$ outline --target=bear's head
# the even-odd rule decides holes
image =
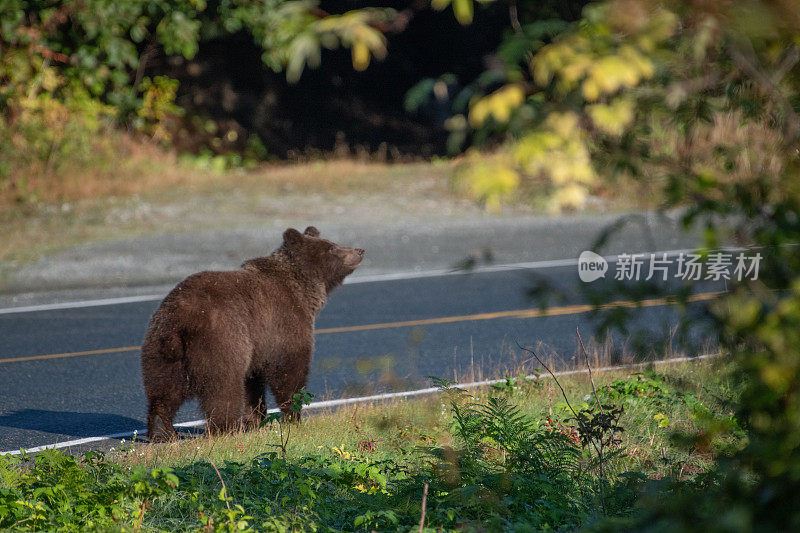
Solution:
[[[345,277],[352,273],[360,264],[365,253],[363,249],[340,246],[328,240],[321,238],[318,230],[312,226],[308,226],[303,233],[291,227],[284,232],[282,247],[292,263],[301,269],[306,275],[323,281],[328,292],[342,283]]]

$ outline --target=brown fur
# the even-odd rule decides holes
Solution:
[[[285,416],[297,418],[290,410],[293,395],[305,386],[313,351],[313,331],[315,318],[323,306],[329,293],[357,268],[365,251],[341,246],[321,238],[316,228],[308,227],[303,234],[292,228],[285,230],[283,244],[269,256],[248,260],[238,270],[217,272],[207,271],[189,276],[170,292],[153,315],[142,348],[143,383],[148,401],[148,433],[151,441],[171,439],[176,435],[172,422],[179,407],[190,398],[199,398],[210,431],[217,432],[257,426],[265,416],[264,393],[268,385]]]

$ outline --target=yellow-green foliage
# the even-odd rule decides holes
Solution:
[[[292,83],[299,80],[306,65],[313,68],[320,65],[322,48],[332,49],[340,46],[350,48],[353,68],[361,72],[369,66],[372,57],[383,59],[386,54],[386,37],[372,25],[385,20],[391,14],[391,10],[371,9],[354,10],[338,15],[329,15],[323,18],[319,18],[307,12],[307,4],[299,2],[287,2],[277,11],[289,13],[285,19],[295,21],[285,48],[274,53],[279,57],[278,65],[285,67],[287,79]]]
[[[579,88],[586,101],[594,101],[623,89],[634,87],[654,74],[653,60],[648,56],[656,46],[672,35],[677,23],[675,14],[660,8],[653,11],[642,13],[644,20],[633,20],[619,11],[634,6],[644,8],[643,4],[612,2],[588,8],[585,14],[588,23],[581,26],[579,30],[542,48],[531,61],[535,81],[542,87],[555,80],[558,91],[567,93]]]
[[[596,178],[591,162],[585,136],[578,125],[578,116],[571,112],[550,114],[541,128],[522,137],[514,147],[514,157],[517,164],[527,175],[538,176],[543,175],[548,177],[556,187],[551,206],[555,210],[566,208],[576,209],[583,207],[589,187]]]
[[[471,103],[469,117],[470,124],[474,127],[480,127],[490,117],[498,123],[502,124],[508,122],[513,112],[524,103],[525,94],[523,87],[517,84],[510,84],[482,98],[477,98]]]
[[[527,65],[530,75],[530,84],[516,82],[470,102],[469,125],[474,129],[484,128],[490,118],[497,127],[509,123],[517,116],[535,116],[525,102],[526,94],[549,96],[552,101],[564,100],[569,106],[543,105],[541,97],[530,100],[540,117],[525,127],[505,144],[503,151],[511,155],[502,169],[495,168],[493,174],[501,183],[494,189],[484,168],[464,174],[465,178],[479,181],[472,189],[478,198],[486,200],[486,191],[493,195],[511,192],[509,184],[520,184],[527,179],[546,179],[550,184],[550,209],[582,209],[592,188],[599,183],[591,158],[592,144],[602,135],[619,137],[629,129],[635,118],[636,101],[624,94],[654,77],[660,48],[676,32],[678,17],[667,9],[642,2],[615,1],[592,5],[586,8],[583,20],[551,43],[532,53]]]
[[[607,104],[599,103],[587,106],[586,110],[593,123],[594,127],[603,132],[612,135],[621,135],[633,121],[635,109],[635,102],[629,98],[619,97]]]
[[[342,15],[334,15],[318,21],[316,30],[321,34],[320,39],[325,45],[330,47],[329,40],[333,42],[333,36],[337,36],[341,45],[351,49],[352,63],[354,68],[359,71],[363,71],[369,66],[371,56],[381,59],[386,55],[386,40],[383,34],[369,25],[373,18],[368,11],[350,11]]]
[[[168,117],[181,114],[182,109],[174,104],[178,88],[178,81],[164,76],[157,76],[152,79],[146,77],[140,86],[143,93],[143,103],[137,114],[144,121],[143,125],[156,140],[170,141],[170,133],[163,123]]]
[[[477,161],[466,166],[460,174],[459,178],[472,196],[484,202],[486,209],[490,211],[497,211],[500,207],[502,198],[517,188],[519,184],[519,176],[515,170],[504,161],[499,160],[493,161]]]
[[[475,6],[474,5],[476,1],[481,3],[488,4],[493,2],[496,0],[432,0],[431,5],[436,11],[441,11],[452,5],[454,15],[458,22],[463,25],[470,24],[473,19]]]
[[[32,174],[43,171],[54,171],[67,159],[78,161],[88,158],[92,155],[92,139],[115,117],[115,110],[91,95],[87,88],[68,79],[49,61],[44,61],[21,50],[11,50],[6,54],[0,55],[0,79],[8,80],[0,86],[0,97],[4,102],[7,119],[0,119],[0,193]]]

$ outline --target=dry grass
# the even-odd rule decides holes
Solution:
[[[36,203],[52,205],[115,197],[138,196],[160,199],[165,191],[174,191],[168,196],[179,197],[188,192],[198,194],[214,192],[221,188],[233,187],[247,191],[255,189],[259,192],[279,193],[287,190],[314,193],[321,192],[352,192],[364,187],[381,189],[381,180],[406,179],[415,174],[446,178],[449,174],[450,164],[405,163],[393,165],[366,161],[338,160],[297,163],[265,163],[250,171],[239,169],[217,172],[193,163],[190,157],[181,158],[150,143],[137,141],[125,136],[120,136],[116,151],[97,158],[91,169],[63,167],[59,172],[32,168],[24,175],[17,176],[9,185],[0,190],[0,206],[7,210],[25,212],[26,204]]]
[[[265,163],[252,170],[212,171],[200,159],[189,156],[179,156],[152,143],[110,130],[107,138],[95,143],[93,156],[80,164],[67,162],[54,168],[43,163],[30,166],[25,172],[18,172],[7,184],[0,188],[0,208],[11,211],[23,211],[26,204],[39,204],[52,205],[115,197],[140,196],[158,198],[166,191],[176,191],[178,198],[187,192],[200,193],[214,192],[220,187],[225,188],[234,187],[247,190],[255,187],[260,192],[280,192],[288,189],[309,192],[351,192],[362,187],[380,188],[382,184],[376,178],[388,180],[407,177],[414,173],[444,177],[449,175],[450,164],[403,163],[394,165],[383,163],[347,159],[298,163]],[[431,165],[438,169],[432,172]]]
[[[114,145],[119,148],[112,154],[100,153],[89,169],[64,167],[58,172],[32,169],[0,189],[0,223],[5,237],[0,240],[0,262],[28,262],[47,252],[85,242],[129,237],[168,231],[184,231],[261,224],[280,218],[334,216],[333,208],[343,198],[352,206],[360,199],[377,210],[382,202],[433,198],[457,204],[447,209],[452,212],[466,204],[467,200],[454,197],[448,185],[449,165],[422,163],[389,165],[381,163],[340,160],[294,164],[264,164],[248,171],[240,169],[217,172],[202,167],[189,158],[180,158],[153,145],[122,136]],[[421,200],[419,209],[433,209]]]
[[[8,185],[0,190],[0,204],[4,209],[18,210],[31,203],[58,204],[108,196],[125,196],[141,194],[150,190],[185,184],[191,181],[207,178],[206,173],[189,173],[176,163],[176,157],[151,143],[137,140],[125,135],[109,132],[109,138],[94,144],[94,154],[89,161],[78,164],[67,162],[56,167],[40,163],[33,164],[23,172],[17,172]]]

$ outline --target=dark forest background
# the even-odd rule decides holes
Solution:
[[[370,7],[389,7],[410,17],[403,30],[386,32],[388,55],[362,72],[354,70],[347,49],[323,50],[321,66],[305,70],[297,83],[289,83],[284,73],[271,70],[261,60],[262,51],[246,31],[201,43],[197,55],[191,60],[178,55],[166,56],[161,48],[148,63],[147,74],[166,75],[180,82],[176,103],[191,113],[211,118],[226,128],[257,134],[271,156],[288,158],[336,150],[365,150],[379,157],[428,156],[445,153],[448,133],[443,126],[452,113],[450,103],[459,92],[497,62],[494,53],[512,29],[508,1],[488,4],[476,10],[473,25],[462,25],[447,11],[437,11],[418,1],[328,1],[320,2],[319,9],[334,14]],[[522,22],[556,18],[567,21],[578,20],[586,0],[548,1],[522,1],[517,8],[518,17]],[[453,73],[453,81],[448,84],[448,99],[433,98],[418,110],[408,111],[404,105],[408,91],[424,79],[437,78]],[[194,150],[201,140],[195,133],[178,140],[180,149]]]

